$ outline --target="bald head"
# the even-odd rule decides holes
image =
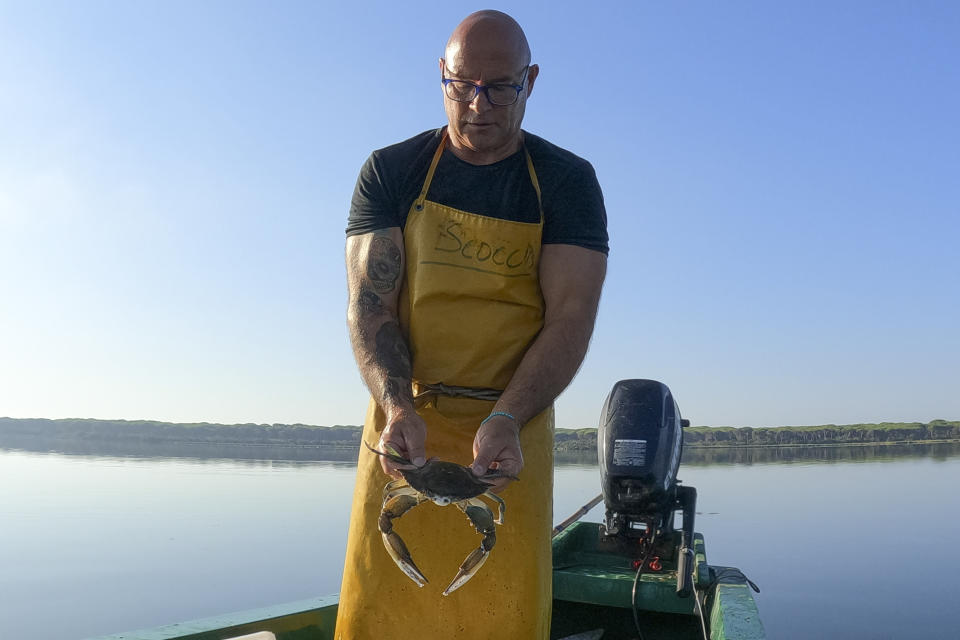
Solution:
[[[445,58],[449,67],[458,68],[463,64],[464,58],[477,56],[488,57],[492,56],[509,60],[515,68],[520,69],[530,64],[531,56],[530,49],[525,35],[519,24],[507,14],[493,10],[484,10],[473,13],[466,18],[455,28],[448,41],[445,50]]]
[[[521,127],[526,104],[538,75],[539,66],[531,63],[530,49],[522,29],[514,19],[500,11],[486,10],[471,14],[457,26],[448,40],[444,58],[439,60],[439,69],[443,78],[444,106],[447,117],[450,150],[461,159],[474,164],[491,164],[517,152],[523,143]],[[467,91],[474,89],[473,99],[466,101],[448,93],[449,82],[466,83]],[[517,97],[514,103],[491,101],[488,90],[495,86],[499,96]]]

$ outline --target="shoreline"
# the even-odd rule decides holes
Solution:
[[[201,448],[223,447],[263,449],[274,448],[337,452],[348,454],[359,450],[362,427],[351,425],[319,426],[300,424],[259,424],[172,423],[153,421],[78,419],[17,419],[0,417],[0,447],[71,445],[75,448],[133,448],[144,450],[182,447]],[[823,447],[899,444],[931,444],[960,442],[960,421],[935,420],[928,423],[883,423],[789,427],[689,427],[684,430],[684,448],[700,450],[721,449]],[[569,453],[595,452],[597,447],[597,428],[571,429],[557,428],[554,435],[554,451]]]

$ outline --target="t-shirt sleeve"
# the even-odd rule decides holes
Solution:
[[[585,159],[573,165],[545,198],[544,202],[545,216],[543,239],[544,244],[571,244],[609,254],[609,241],[607,229],[607,219],[602,192],[593,167]]]
[[[390,181],[383,171],[385,171],[378,152],[373,152],[362,166],[351,201],[346,236],[362,234],[381,229],[402,226],[397,216],[396,199],[389,187]]]

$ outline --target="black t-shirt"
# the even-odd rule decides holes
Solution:
[[[543,244],[570,244],[608,253],[608,240],[606,214],[601,190],[594,171],[589,162],[535,135],[524,132],[524,142],[533,164],[541,190],[544,215]],[[391,227],[404,227],[408,211],[423,185],[432,158],[442,137],[443,128],[424,132],[407,140],[373,152],[362,167],[352,199],[346,232],[348,236]],[[454,208],[490,217],[526,222],[540,221],[536,194],[530,179],[523,150],[491,165],[475,165],[462,161],[447,149],[441,156],[426,199]]]

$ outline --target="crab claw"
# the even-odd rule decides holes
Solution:
[[[458,573],[448,587],[444,590],[442,595],[446,596],[462,586],[473,577],[484,563],[489,555],[489,550],[481,546],[470,553],[461,565]]]
[[[424,586],[428,581],[413,561],[412,557],[400,536],[393,531],[392,520],[401,516],[422,501],[417,496],[402,492],[386,499],[378,521],[378,527],[381,532],[384,545],[388,553],[398,567],[420,587]]]
[[[391,532],[382,534],[384,545],[389,554],[399,568],[412,580],[421,588],[429,581],[427,579],[415,564],[404,542],[396,533]]]
[[[458,504],[470,520],[478,532],[484,535],[480,546],[469,554],[460,566],[459,571],[450,584],[443,592],[444,596],[448,595],[463,585],[473,577],[485,562],[496,541],[493,513],[483,502],[477,499],[472,499]]]

